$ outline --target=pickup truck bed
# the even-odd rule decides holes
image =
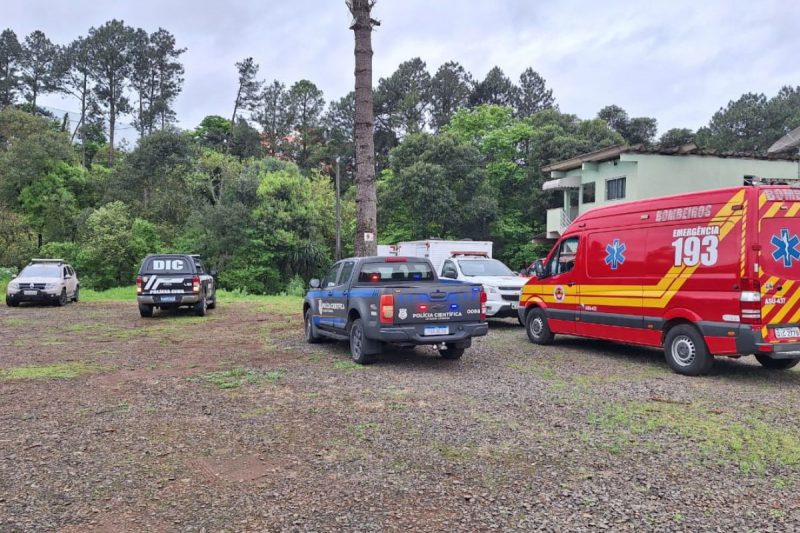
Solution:
[[[472,337],[486,335],[488,327],[485,321],[485,294],[480,285],[438,279],[429,260],[420,258],[386,257],[346,258],[336,264],[321,282],[312,279],[312,288],[306,296],[303,309],[307,342],[317,342],[324,337],[350,341],[352,360],[361,363],[370,362],[373,356],[381,352],[385,344],[412,345],[436,345],[443,357],[458,359],[471,344]]]

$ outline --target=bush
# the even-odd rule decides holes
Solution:
[[[0,281],[8,281],[17,276],[18,270],[16,267],[0,267]]]
[[[301,297],[305,296],[307,284],[300,276],[296,275],[290,280],[282,294],[284,296],[296,296]]]

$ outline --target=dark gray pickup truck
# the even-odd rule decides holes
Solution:
[[[458,359],[471,344],[472,337],[486,335],[488,328],[485,318],[486,295],[479,284],[438,279],[431,263],[427,259],[406,257],[367,257],[345,259],[336,263],[322,280],[311,280],[311,289],[306,295],[303,306],[306,342],[314,343],[326,338],[349,341],[352,359],[359,364],[369,363],[375,355],[380,354],[385,343],[403,346],[436,345],[442,358]]]

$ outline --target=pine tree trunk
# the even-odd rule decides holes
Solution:
[[[351,28],[354,32],[355,42],[355,133],[356,155],[356,221],[355,256],[368,256],[377,255],[377,205],[375,179],[374,128],[372,82],[372,55],[371,34],[374,26],[380,24],[371,18],[371,11],[375,0],[348,0],[347,4],[354,18]],[[367,240],[367,235],[371,235],[371,240]]]

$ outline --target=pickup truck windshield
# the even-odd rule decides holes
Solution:
[[[405,282],[428,281],[435,281],[435,276],[431,267],[427,262],[399,262],[395,263],[368,263],[363,265],[359,274],[358,279],[358,283]]]
[[[191,274],[193,270],[190,262],[183,258],[167,257],[153,257],[146,260],[142,269],[142,273],[155,274]]]
[[[465,276],[513,276],[514,274],[509,268],[499,261],[491,259],[484,260],[468,260],[459,262],[462,271]]]

